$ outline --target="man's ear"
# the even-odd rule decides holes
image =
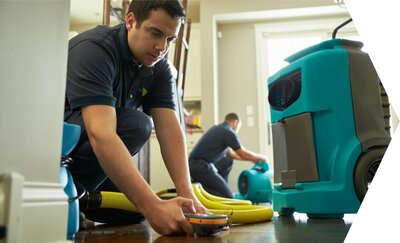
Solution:
[[[240,120],[235,120],[235,129],[241,128],[240,127]]]
[[[233,128],[231,129],[236,129],[237,125],[237,121],[236,120],[232,120],[230,123],[230,126]]]
[[[134,14],[131,12],[130,12],[126,15],[125,20],[125,24],[128,31],[134,28],[136,23],[136,20]]]

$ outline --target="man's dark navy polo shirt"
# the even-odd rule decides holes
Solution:
[[[174,86],[175,80],[170,65],[167,60],[162,59],[152,67],[143,66],[139,67],[134,60],[127,43],[127,31],[124,23],[114,27],[98,26],[95,28],[82,33],[70,40],[69,45],[66,94],[65,109],[64,119],[68,120],[79,113],[81,107],[94,104],[107,105],[115,107],[125,107],[135,109],[142,105],[144,111],[148,114],[151,108],[168,108],[175,109],[174,92]]]
[[[189,160],[195,159],[199,159],[204,160],[210,163],[214,163],[222,159],[227,154],[228,148],[232,148],[234,150],[240,149],[242,147],[237,135],[234,131],[229,125],[229,124],[224,122],[209,129],[200,139],[196,144],[189,156]]]

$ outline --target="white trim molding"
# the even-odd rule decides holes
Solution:
[[[68,198],[60,183],[44,182],[28,182],[18,173],[13,172],[0,174],[0,224],[6,227],[6,237],[5,242],[22,242],[38,243],[49,242],[68,242],[67,237],[68,213]]]

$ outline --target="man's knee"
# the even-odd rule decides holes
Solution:
[[[131,153],[136,153],[144,144],[149,138],[152,130],[152,123],[149,117],[144,113],[140,111],[129,109],[117,109],[117,133],[128,148]]]
[[[117,108],[116,111],[117,115],[118,129],[122,130],[127,129],[136,129],[138,128],[145,131],[150,134],[152,127],[152,123],[149,117],[144,113],[140,111],[127,108]]]

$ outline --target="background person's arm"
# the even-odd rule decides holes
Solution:
[[[113,182],[128,198],[139,210],[147,219],[151,225],[158,233],[166,235],[179,232],[193,233],[191,225],[186,221],[182,212],[182,207],[185,210],[194,212],[192,201],[184,198],[179,197],[171,200],[162,200],[157,197],[137,169],[129,152],[122,141],[116,133],[116,113],[114,108],[110,106],[100,105],[91,105],[82,108],[82,113],[85,126],[92,147],[103,169],[107,175]]]
[[[263,161],[267,161],[268,159],[266,155],[258,154],[241,147],[240,149],[234,150],[230,148],[228,150],[227,155],[232,158],[236,160],[241,160],[250,161],[254,163],[257,163]]]

